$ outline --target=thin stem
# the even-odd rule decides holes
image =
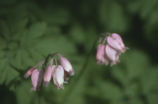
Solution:
[[[38,94],[38,104],[40,104],[41,100],[40,102],[41,97],[40,99],[40,94]]]
[[[41,61],[37,64],[34,66],[33,67],[33,68],[37,68],[42,66],[44,64],[44,60]]]
[[[78,75],[76,76],[78,77],[75,77],[71,85],[64,96],[63,101],[62,99],[62,104],[66,103],[69,98],[69,97],[72,93],[80,80],[83,76],[85,72],[86,72],[90,57],[93,52],[93,51],[95,48],[95,46],[97,41],[98,40],[94,41],[93,45],[90,51],[85,59],[85,61]],[[77,81],[77,83],[74,82]]]

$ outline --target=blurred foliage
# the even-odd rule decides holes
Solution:
[[[70,0],[65,1],[53,0],[1,0],[0,3],[0,96],[1,104],[53,104],[106,104],[157,104],[158,100],[158,59],[157,55],[158,35],[158,0],[97,0],[82,0],[78,1]],[[86,59],[88,54],[97,38],[102,32],[116,32],[121,34],[126,44],[130,49],[120,57],[121,62],[119,64],[112,67],[108,66],[100,66],[96,64],[95,55],[95,50],[92,50],[93,54],[88,61],[86,71],[79,80],[73,80],[65,86],[65,90],[57,90],[52,83],[47,88],[42,88],[40,93],[30,91],[32,81],[23,79],[23,76],[27,69],[36,64],[41,60],[45,58],[49,53],[58,52],[70,59],[77,75],[80,71]],[[71,82],[76,84],[70,95],[68,91],[72,86]],[[66,97],[66,101],[62,100]]]

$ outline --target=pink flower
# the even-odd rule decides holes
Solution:
[[[98,64],[106,64],[106,66],[109,62],[105,55],[105,45],[103,44],[99,44],[97,49],[96,58]]]
[[[41,84],[42,80],[43,80],[45,86],[47,86],[50,82],[52,78],[54,83],[57,88],[64,88],[64,82],[65,84],[68,80],[70,75],[74,75],[74,71],[70,62],[64,57],[63,57],[60,55],[56,53],[55,53],[50,55],[49,54],[48,59],[47,59],[41,63],[34,66],[35,67],[39,67],[37,68],[43,69],[41,70],[40,70],[33,68],[29,69],[24,76],[25,78],[29,78],[27,77],[31,76],[32,86],[31,90],[36,91],[37,91]],[[53,56],[57,56],[60,58],[55,57]],[[44,70],[45,71],[43,75],[43,71]],[[60,62],[60,63],[57,62],[61,61]],[[47,68],[45,69],[42,68]],[[46,67],[47,66],[49,67]]]
[[[108,44],[113,48],[122,53],[125,52],[126,48],[121,38],[118,34],[114,33],[112,33],[112,36],[108,36],[107,39]]]
[[[53,74],[53,78],[54,84],[55,84],[57,88],[65,88],[63,87],[64,81],[64,70],[62,66],[60,65],[58,65],[55,69]]]
[[[74,69],[73,69],[71,64],[65,57],[61,56],[59,56],[60,58],[60,63],[62,67],[63,67],[65,71],[69,73],[70,75],[74,75]]]
[[[111,65],[113,65],[119,62],[119,54],[116,50],[112,48],[108,45],[106,45],[105,49],[105,53],[111,62],[112,62]]]
[[[32,73],[31,77],[32,83],[32,87],[33,85],[32,90],[35,91],[36,91],[41,84],[42,80],[42,73],[43,75],[42,70],[39,70],[35,69]]]
[[[24,78],[28,78],[32,73],[32,72],[36,69],[32,68],[28,70],[24,76]]]
[[[54,70],[55,70],[56,66],[55,65],[52,65],[48,66],[48,67],[45,72],[44,75],[44,83],[46,87],[48,85],[50,81]]]

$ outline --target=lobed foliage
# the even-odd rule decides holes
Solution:
[[[4,104],[50,104],[54,103],[57,104],[122,104],[157,104],[158,100],[158,68],[157,64],[158,60],[157,54],[158,50],[156,50],[158,43],[157,39],[158,37],[157,33],[158,23],[158,0],[131,0],[127,1],[121,0],[83,0],[77,1],[69,0],[65,1],[51,0],[46,1],[44,0],[1,0],[0,3],[0,89],[1,103]],[[31,84],[29,80],[25,80],[23,76],[27,69],[36,64],[41,60],[43,60],[48,54],[54,52],[59,52],[70,59],[75,70],[76,75],[80,72],[85,62],[86,64],[85,71],[82,75],[79,80],[75,80],[76,76],[66,86],[64,90],[58,90],[51,84],[46,88],[42,88],[40,92],[30,92]],[[87,57],[98,37],[105,32],[116,32],[121,34],[125,42],[130,49],[125,54],[121,56],[121,62],[113,67],[107,66],[97,66],[95,58],[95,49],[92,50],[92,54],[87,61]],[[70,88],[74,88],[70,93],[68,92]]]

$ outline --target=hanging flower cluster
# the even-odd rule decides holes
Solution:
[[[32,90],[35,91],[39,88],[43,80],[45,86],[47,86],[50,82],[52,78],[53,80],[53,81],[56,87],[59,88],[64,88],[64,82],[65,84],[68,80],[68,77],[74,75],[74,71],[72,66],[70,62],[64,57],[58,54],[53,54],[52,57],[51,55],[49,60],[49,56],[41,65],[41,63],[32,68],[27,71],[24,77],[27,78],[30,76],[31,76],[32,84]],[[43,65],[45,69],[43,70],[42,71],[43,67]],[[54,57],[57,56],[57,58]]]
[[[103,64],[107,65],[109,64],[113,65],[118,63],[119,61],[119,56],[127,50],[127,46],[126,48],[125,46],[122,39],[119,34],[115,33],[107,33],[110,34],[106,37],[102,38],[101,39],[97,48],[96,59],[98,64]]]

